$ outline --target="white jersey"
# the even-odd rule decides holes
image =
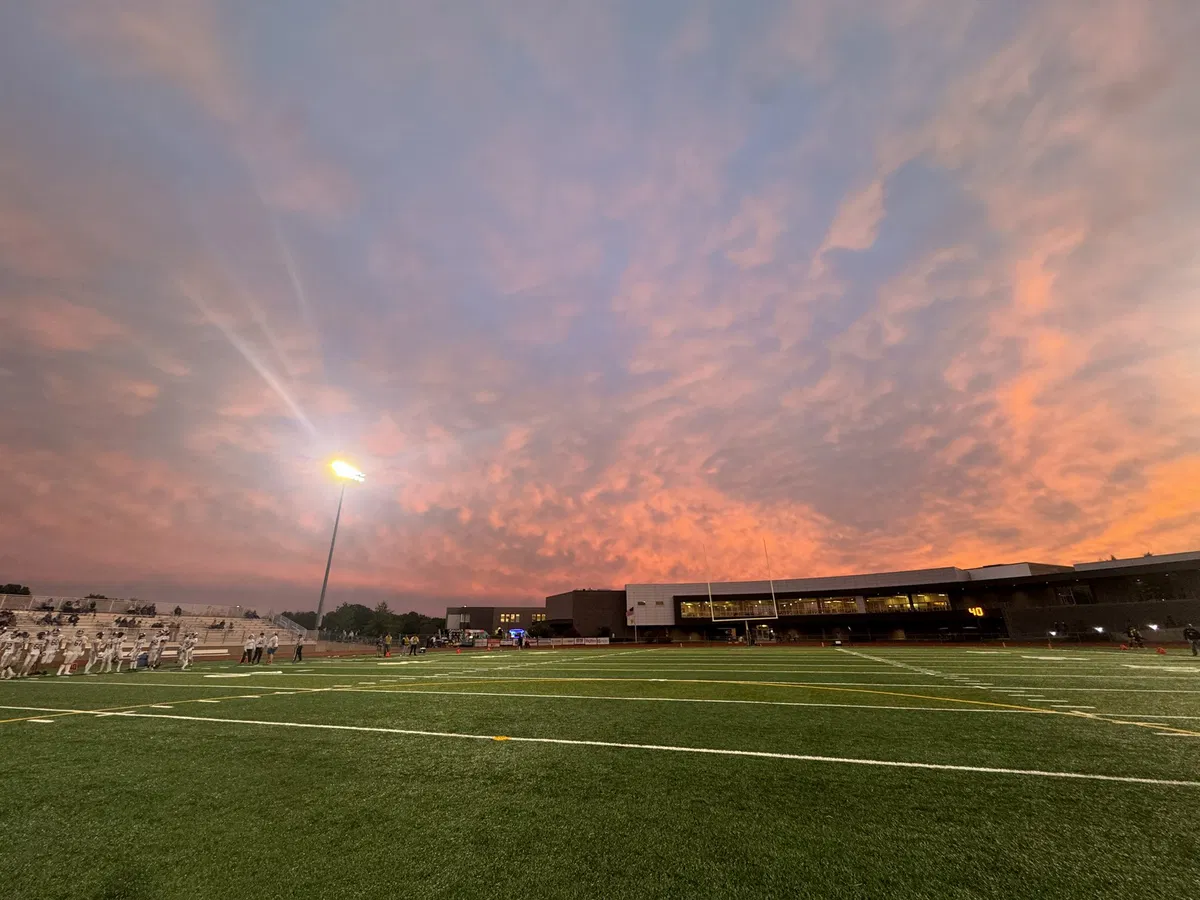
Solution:
[[[251,636],[247,638],[244,642],[244,651],[251,651],[255,649],[256,643],[255,638]]]
[[[85,651],[87,644],[87,638],[80,636],[71,640],[67,647],[67,655],[71,657],[77,657]]]
[[[268,641],[267,647],[271,650],[277,650],[279,645],[279,639],[277,635],[273,635]]]
[[[9,632],[0,637],[0,658],[6,661],[10,661],[16,654],[23,643],[23,639],[18,632]]]

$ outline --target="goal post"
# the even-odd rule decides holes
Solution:
[[[707,554],[705,549],[705,561],[709,612],[711,621],[715,624],[726,623],[743,623],[745,627],[747,646],[752,643],[750,622],[778,620],[779,616],[766,542],[764,537],[763,544],[770,590],[770,600],[753,601],[745,600],[713,600],[711,578],[708,572]]]

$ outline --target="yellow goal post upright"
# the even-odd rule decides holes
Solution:
[[[713,599],[710,568],[708,564],[706,548],[702,544],[706,574],[706,581],[710,619],[714,624],[727,622],[744,624],[747,648],[753,645],[751,622],[777,620],[779,615],[766,541],[764,536],[763,546],[771,598],[769,604],[765,602],[757,603],[736,615],[728,616],[718,616],[716,604]],[[736,624],[734,630],[736,634]]]

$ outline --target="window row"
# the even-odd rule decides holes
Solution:
[[[761,600],[715,600],[681,601],[680,612],[682,618],[706,618],[727,619],[766,617],[775,615],[776,607],[780,616],[851,614],[860,612],[859,601],[853,597],[832,597],[828,598],[792,599],[778,600],[776,604]],[[889,613],[919,611],[949,611],[951,607],[949,596],[943,592],[866,598],[865,603],[867,613]]]

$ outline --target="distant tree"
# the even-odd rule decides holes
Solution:
[[[0,584],[0,594],[22,595],[25,596],[31,595],[31,589],[27,586],[14,583]]]
[[[338,608],[324,616],[321,623],[321,629],[326,631],[368,633],[375,614],[369,607],[361,604],[341,604]]]
[[[104,600],[110,599],[105,595],[97,593],[90,593],[86,595],[85,599],[106,599]]]
[[[307,611],[299,612],[286,611],[281,614],[303,628],[310,629],[316,628],[316,611]]]
[[[531,637],[544,638],[552,637],[552,632],[550,626],[544,622],[538,622],[531,625],[527,632]]]
[[[381,602],[374,608],[371,620],[365,631],[368,634],[378,636],[390,633],[396,629],[398,617],[390,611],[386,602]]]

